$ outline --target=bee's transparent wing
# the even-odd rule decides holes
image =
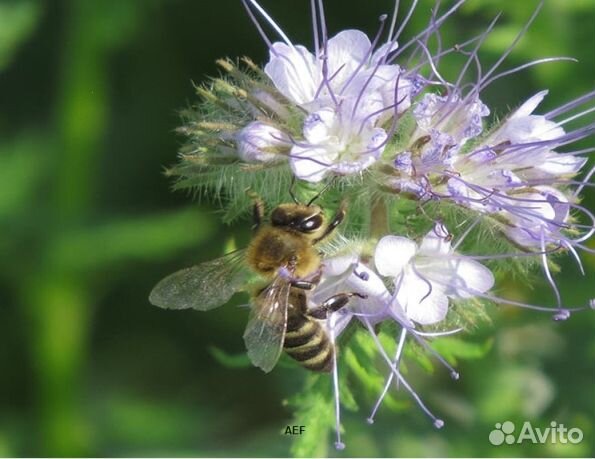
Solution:
[[[201,264],[175,272],[159,282],[150,293],[149,300],[153,305],[167,309],[193,309],[204,311],[226,304],[231,298],[246,282],[249,274],[244,262],[244,249]]]
[[[279,358],[283,347],[287,322],[287,313],[289,297],[291,286],[287,280],[277,277],[254,301],[247,326],[244,335],[248,355],[254,365],[267,372],[272,370]]]

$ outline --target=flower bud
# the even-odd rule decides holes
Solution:
[[[236,135],[236,141],[239,155],[241,159],[247,162],[269,162],[281,159],[283,151],[289,148],[289,140],[285,133],[274,127],[259,121],[256,121],[249,124]]]

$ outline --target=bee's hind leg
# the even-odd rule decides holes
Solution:
[[[311,318],[322,320],[327,319],[328,315],[346,306],[351,298],[355,296],[364,299],[368,296],[355,292],[351,292],[349,293],[340,293],[332,296],[326,300],[320,305],[308,311],[307,313]]]

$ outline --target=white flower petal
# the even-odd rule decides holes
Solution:
[[[364,129],[370,129],[379,118],[380,114],[378,114],[385,106],[381,93],[377,91],[371,90],[369,86],[364,89],[359,87],[359,78],[356,78],[353,83],[348,86],[348,96],[342,100],[340,109],[341,125],[350,131],[355,134],[360,130],[360,126],[363,124]]]
[[[502,142],[525,143],[536,141],[557,140],[565,135],[565,130],[557,123],[547,119],[543,116],[533,114],[538,105],[542,102],[548,91],[541,91],[532,97],[522,105],[507,119],[502,124],[489,139],[488,143],[495,145]],[[532,161],[531,165],[537,165],[540,161],[536,159],[540,156],[540,151],[533,151],[530,156],[538,161]]]
[[[437,323],[441,321],[445,318],[448,311],[449,300],[440,286],[423,279],[412,273],[408,273],[400,284],[397,294],[397,299],[403,308],[408,317],[415,322],[422,325],[428,325]]]
[[[325,141],[329,136],[335,122],[336,116],[335,110],[327,107],[307,116],[304,121],[303,130],[303,134],[307,141],[313,144],[319,144]]]
[[[524,200],[520,202],[511,202],[511,204],[519,206],[518,211],[514,214],[506,211],[501,214],[507,218],[512,226],[505,226],[505,232],[508,237],[520,245],[527,247],[540,247],[543,241],[546,245],[560,238],[557,234],[562,226],[569,219],[570,207],[567,197],[557,189],[546,186],[533,187],[536,192],[516,194],[515,198]]]
[[[389,277],[396,277],[400,275],[405,267],[415,255],[418,249],[417,245],[413,240],[398,236],[385,236],[377,244],[374,257],[376,268],[381,275]]]
[[[471,298],[477,295],[473,292],[485,293],[493,287],[495,281],[492,272],[486,267],[475,260],[463,258],[454,258],[448,261],[453,274],[446,292],[448,296],[457,296],[463,298]]]
[[[372,152],[376,152],[376,157],[379,157],[383,150],[387,140],[388,136],[385,130],[381,128],[373,128],[370,133],[371,134],[367,144],[367,148]]]
[[[360,172],[369,167],[379,159],[385,146],[387,135],[383,129],[379,128],[375,128],[363,132],[359,142],[355,142],[350,146],[356,150],[354,151],[341,152],[344,159],[332,166],[333,171],[340,175],[352,175]],[[364,147],[357,147],[361,142],[366,142]]]
[[[537,107],[543,100],[549,92],[548,90],[543,90],[533,96],[525,102],[513,113],[509,119],[524,117],[531,115]]]
[[[357,255],[353,254],[354,255],[346,255],[334,257],[327,259],[323,260],[323,269],[324,275],[330,277],[339,276],[343,274],[348,270],[353,268],[357,263],[358,259]]]
[[[356,174],[361,172],[373,164],[377,160],[378,156],[375,152],[366,152],[366,154],[356,161],[342,161],[332,166],[332,171],[339,175],[351,175]]]
[[[333,85],[340,90],[342,86],[365,59],[371,48],[371,42],[366,34],[358,30],[350,29],[341,32],[329,39],[327,47],[328,55],[328,70],[329,76],[333,76]]]
[[[321,304],[335,294],[355,292],[366,296],[366,298],[352,297],[349,302],[348,309],[353,313],[365,316],[374,323],[385,319],[389,312],[389,306],[391,295],[381,278],[373,271],[362,263],[358,263],[356,257],[349,255],[332,258],[324,261],[323,278],[310,297],[310,307]]]
[[[545,156],[544,160],[537,163],[534,167],[547,174],[555,176],[572,175],[578,173],[586,163],[588,159],[565,154],[561,154],[554,151],[549,151]]]
[[[314,146],[310,147],[294,146],[291,151],[290,160],[290,166],[295,176],[300,179],[314,183],[320,182],[331,170],[330,168],[336,158],[336,154],[331,153],[323,147],[318,147]]]
[[[422,241],[419,249],[419,253],[425,255],[446,255],[450,253],[451,249],[450,234],[447,229],[442,223],[437,223],[433,229],[429,231]]]
[[[442,96],[432,93],[426,93],[413,108],[413,114],[421,131],[434,135],[434,130],[450,135],[456,143],[462,143],[471,138],[478,136],[483,130],[483,118],[489,115],[490,111],[486,105],[482,103],[480,99],[476,97],[470,100],[462,99],[457,93],[447,96]]]
[[[390,311],[392,314],[394,319],[396,319],[401,325],[412,328],[415,328],[415,326],[409,318],[406,313],[403,307],[400,303],[398,299],[397,295],[394,295],[390,304]]]
[[[488,185],[494,188],[508,188],[512,187],[515,188],[520,186],[523,184],[523,180],[510,170],[506,169],[496,169],[489,173],[488,172],[487,182],[484,186]]]
[[[375,114],[369,118],[372,122],[382,121],[388,119],[395,113],[395,109],[384,109],[387,107],[392,106],[397,103],[396,111],[401,114],[411,106],[411,95],[413,90],[413,86],[410,80],[402,76],[399,79],[398,76],[401,71],[400,67],[396,65],[381,65],[377,67],[373,66],[359,70],[352,82],[347,86],[345,95],[356,99],[361,92],[365,92],[365,97],[368,101],[368,106],[363,111],[367,116]],[[395,86],[398,80],[398,89],[395,93]]]
[[[320,84],[321,78],[319,74],[318,66],[314,57],[307,49],[299,45],[292,48],[284,43],[277,42],[272,45],[270,60],[266,65],[264,70],[278,90],[286,97],[290,100],[298,104],[304,104],[312,101]]]
[[[365,299],[355,298],[351,301],[354,303],[353,310],[359,313],[373,315],[382,315],[387,313],[388,309],[388,305],[391,296],[381,278],[373,271],[361,263],[353,268],[353,272],[346,281],[346,285],[349,289],[348,291],[356,292],[368,296]]]
[[[528,117],[532,122],[530,137],[541,140],[555,140],[564,137],[565,131],[558,123],[548,120],[544,117],[539,115],[535,115]]]
[[[398,42],[391,42],[389,43],[385,43],[376,50],[373,54],[371,60],[373,63],[377,63],[381,61],[391,53],[398,49]]]
[[[543,116],[535,115],[510,119],[505,122],[501,129],[497,131],[495,138],[492,142],[497,143],[507,141],[514,143],[526,143],[532,141],[542,141],[559,139],[565,135],[565,131],[557,123],[547,120]]]

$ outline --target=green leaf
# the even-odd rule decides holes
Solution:
[[[126,261],[137,260],[144,261],[166,258],[175,252],[195,246],[202,241],[206,240],[212,235],[214,228],[212,221],[203,214],[194,210],[187,209],[166,214],[116,221],[89,228],[84,228],[63,233],[51,248],[49,259],[52,266],[73,270],[106,268]]]
[[[288,403],[295,408],[293,425],[302,425],[306,427],[304,434],[295,437],[291,447],[291,453],[293,457],[328,457],[329,436],[334,424],[334,408],[330,378],[326,375],[309,375],[306,384],[306,389],[291,399]]]
[[[431,343],[431,346],[448,361],[456,365],[457,359],[472,360],[482,359],[491,349],[493,344],[493,339],[488,339],[481,343],[468,341],[454,337],[443,337]]]
[[[420,346],[416,344],[410,342],[405,346],[404,353],[405,360],[411,360],[418,364],[423,370],[429,373],[434,373],[434,365],[432,361],[429,357],[426,350]]]

